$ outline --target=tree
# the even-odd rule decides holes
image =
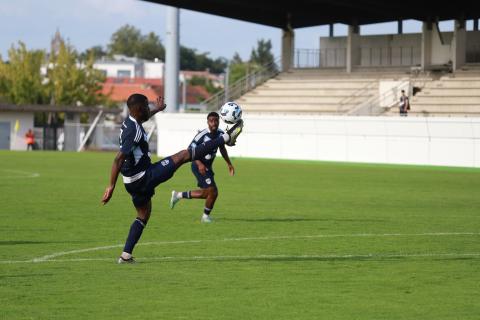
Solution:
[[[261,68],[274,63],[274,58],[271,52],[272,46],[270,40],[265,40],[261,39],[257,41],[257,48],[253,48],[251,52],[250,60],[247,62],[243,62],[239,54],[236,52],[231,60],[230,69],[229,83],[232,84],[242,78],[260,69]]]
[[[130,57],[134,57],[138,56],[139,50],[141,46],[142,38],[141,31],[133,26],[127,25],[123,26],[112,35],[110,44],[108,46],[108,52],[110,55],[117,54],[122,54]]]
[[[93,68],[94,60],[93,52],[88,58],[84,66],[78,63],[77,54],[73,47],[61,40],[58,52],[51,52],[47,70],[48,86],[49,95],[52,104],[61,105],[96,105],[106,103],[106,98],[99,93],[101,86],[105,79],[101,72]]]
[[[188,81],[189,85],[196,86],[200,86],[204,87],[207,91],[208,92],[213,95],[214,94],[222,90],[220,89],[222,88],[216,87],[214,86],[212,80],[203,77],[194,76]]]
[[[147,35],[142,37],[139,45],[138,52],[138,57],[148,60],[152,60],[159,59],[164,60],[165,55],[165,51],[164,47],[161,42],[159,37],[155,33],[151,32]]]
[[[257,41],[257,48],[252,50],[250,58],[250,62],[257,65],[261,66],[265,66],[273,63],[274,59],[273,55],[271,51],[272,47],[271,41],[269,40],[265,40],[261,39]]]
[[[165,50],[159,38],[155,33],[151,32],[146,35],[142,35],[141,31],[133,26],[127,25],[123,26],[112,35],[110,43],[108,46],[108,55],[121,54],[130,57],[136,57],[147,60],[153,60],[156,58],[164,60],[165,54]]]
[[[93,53],[88,57],[85,64],[79,64],[77,53],[72,47],[61,40],[55,48],[50,53],[47,61],[45,51],[33,50],[28,50],[24,44],[20,42],[18,48],[12,47],[9,51],[9,63],[0,61],[0,95],[5,101],[15,104],[44,104],[67,105],[86,105],[111,104],[107,97],[99,93],[104,79],[103,73],[93,68],[94,58]],[[42,67],[46,69],[46,72],[41,72]]]
[[[85,51],[81,53],[79,57],[80,61],[84,62],[88,60],[91,55],[92,55],[94,60],[98,60],[107,55],[107,53],[103,48],[102,46],[98,45],[85,50]]]
[[[12,46],[8,52],[9,58],[9,63],[0,61],[0,95],[8,102],[15,104],[41,104],[47,102],[48,93],[44,84],[44,79],[41,74],[41,68],[45,55],[44,51],[38,50],[34,50],[28,51],[24,43],[19,42],[18,47]]]
[[[108,55],[119,54],[131,57],[136,57],[147,60],[155,60],[155,58],[165,61],[165,49],[160,39],[155,33],[151,32],[143,36],[140,30],[127,24],[119,29],[112,35],[108,50]],[[189,48],[184,46],[180,46],[180,69],[185,70],[203,71],[207,69],[216,74],[223,73],[227,64],[224,58],[213,59],[208,56],[208,52],[202,53],[197,53],[195,49]]]
[[[243,63],[243,62],[238,52],[235,52],[233,57],[231,61],[231,64],[236,64]]]

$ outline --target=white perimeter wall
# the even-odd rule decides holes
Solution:
[[[480,167],[480,118],[432,118],[412,117],[408,118],[392,117],[358,117],[291,115],[250,115],[244,115],[245,127],[237,142],[237,146],[228,149],[230,156],[267,158],[357,162],[434,165]],[[158,140],[158,153],[162,156],[167,156],[186,148],[198,130],[206,127],[206,116],[195,114],[158,114],[157,118]]]

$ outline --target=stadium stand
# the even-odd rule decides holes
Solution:
[[[406,70],[378,69],[367,71],[362,70],[349,74],[341,70],[303,69],[293,69],[282,73],[242,96],[238,101],[246,112],[275,113],[299,113],[318,114],[379,115],[394,116],[398,115],[398,105],[394,103],[380,109],[379,87],[380,81],[405,81],[407,88],[419,90],[415,95],[411,95],[411,104],[412,108],[409,113],[412,116],[480,116],[480,72],[474,71],[459,71],[455,73],[436,73],[428,72],[417,76]],[[378,107],[376,112],[356,113],[355,110],[370,102]]]
[[[241,97],[238,101],[246,112],[278,112],[301,113],[332,114],[345,114],[379,94],[379,80],[388,80],[397,81],[409,77],[406,70],[386,69],[382,71],[375,70],[369,71],[362,71],[349,74],[342,70],[302,69],[292,69],[291,71],[282,73]]]

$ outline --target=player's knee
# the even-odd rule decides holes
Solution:
[[[209,195],[212,198],[216,199],[218,195],[218,189],[214,187],[212,187],[208,189]]]
[[[143,224],[144,228],[147,224],[149,219],[149,215],[148,217],[137,217],[136,219],[140,221]]]
[[[210,193],[209,194],[209,190],[208,188],[206,189],[202,189],[202,198],[207,199],[205,198],[209,197]]]

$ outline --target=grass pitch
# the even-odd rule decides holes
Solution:
[[[135,265],[119,265],[115,264],[134,216],[134,208],[120,180],[110,204],[101,207],[100,200],[108,180],[113,153],[0,152],[0,319],[369,319],[477,319],[480,312],[480,170],[469,169],[244,159],[233,159],[238,175],[229,178],[226,166],[220,156],[215,165],[219,196],[212,215],[216,222],[206,226],[199,222],[203,207],[203,200],[182,200],[172,212],[168,207],[170,190],[190,190],[197,185],[188,164],[181,168],[171,180],[156,189],[152,216],[134,253],[139,262]]]

